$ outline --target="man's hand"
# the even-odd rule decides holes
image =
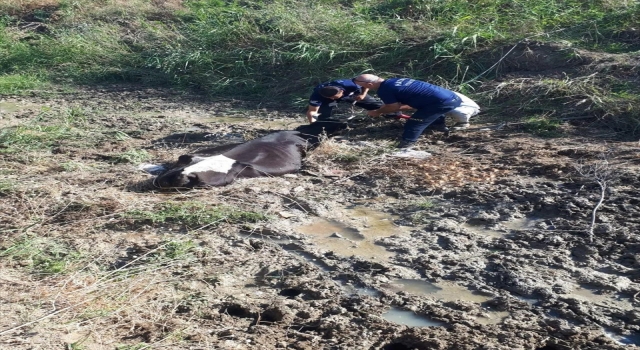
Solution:
[[[309,106],[309,107],[306,113],[306,116],[310,124],[316,121],[317,120],[316,118],[321,114],[317,112],[319,111],[319,106]]]
[[[354,97],[354,100],[357,101],[361,101],[366,97],[366,93],[360,95],[358,95]]]
[[[375,117],[379,117],[382,113],[379,112],[379,110],[372,110],[367,112],[368,116]]]

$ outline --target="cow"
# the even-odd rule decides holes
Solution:
[[[319,143],[320,136],[323,132],[331,135],[347,127],[345,123],[325,123],[317,122],[312,124],[302,126],[293,131],[279,131],[244,143],[227,145],[199,151],[193,154],[181,155],[172,168],[156,177],[154,184],[161,188],[188,188],[208,186],[226,186],[238,178],[251,178],[267,176],[278,176],[299,171],[302,165],[302,160],[308,150],[314,147]]]

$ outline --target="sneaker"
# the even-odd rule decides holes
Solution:
[[[415,141],[411,141],[405,140],[404,139],[400,141],[397,147],[398,148],[402,149],[406,149],[413,148],[416,144],[416,142]]]
[[[440,124],[434,125],[432,124],[428,129],[435,131],[443,132],[446,133],[450,131],[448,127],[444,124]]]
[[[462,130],[466,129],[470,127],[470,123],[461,122],[457,122],[457,123],[453,125],[452,129],[455,130]]]

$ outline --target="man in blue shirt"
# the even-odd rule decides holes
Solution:
[[[370,111],[379,109],[384,104],[368,94],[369,89],[360,87],[350,79],[342,79],[328,82],[321,84],[314,88],[313,92],[309,100],[309,105],[306,114],[309,123],[313,123],[317,120],[322,121],[330,119],[333,109],[337,106],[338,102],[347,102]],[[398,117],[404,117],[399,111],[391,115]]]
[[[445,124],[445,114],[451,114],[458,122],[454,128],[458,129],[469,127],[469,118],[479,112],[479,106],[465,96],[449,90],[423,81],[407,78],[401,78],[383,79],[373,74],[362,74],[353,79],[356,84],[365,89],[374,89],[385,104],[378,109],[369,111],[368,115],[375,117],[383,114],[412,109],[417,110],[405,124],[402,139],[397,147],[406,148],[413,146],[427,126],[435,130],[446,132],[450,131]],[[463,97],[471,102],[463,104]]]

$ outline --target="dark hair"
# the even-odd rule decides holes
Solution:
[[[322,88],[321,88],[319,92],[322,97],[328,98],[332,97],[339,93],[341,91],[338,87],[332,86],[326,86]]]

